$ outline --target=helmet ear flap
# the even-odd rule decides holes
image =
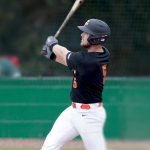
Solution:
[[[91,35],[90,35],[87,40],[92,46],[93,44],[93,43],[90,38]]]
[[[92,45],[96,45],[105,44],[108,38],[108,36],[102,37],[103,36],[98,36],[98,37],[90,35],[87,40],[88,40],[88,42]]]

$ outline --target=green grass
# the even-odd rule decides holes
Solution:
[[[0,150],[41,150],[38,148],[0,148]],[[150,149],[107,149],[110,150],[150,150]],[[86,149],[81,149],[75,148],[77,149],[73,149],[67,148],[69,149],[60,149],[63,150],[84,150]]]

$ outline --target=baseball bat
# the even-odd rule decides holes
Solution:
[[[56,33],[54,37],[57,38],[62,30],[70,19],[73,15],[75,12],[80,6],[84,1],[85,0],[76,0],[71,9],[64,21]]]
[[[62,24],[54,36],[56,38],[57,38],[62,30],[70,19],[78,8],[79,8],[84,1],[85,0],[76,0],[73,5],[70,11]],[[45,51],[42,53],[45,55],[48,53]]]

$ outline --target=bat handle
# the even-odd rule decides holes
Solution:
[[[43,56],[44,55],[47,55],[47,51],[42,51]]]
[[[53,36],[56,38],[57,38],[60,32],[58,30],[57,33]],[[47,55],[47,50],[40,52],[44,55]]]
[[[47,55],[47,50],[43,50],[41,53],[44,55]],[[60,32],[58,30],[54,37],[57,38]]]
[[[59,35],[60,33],[59,29],[56,34],[54,36],[56,39]]]

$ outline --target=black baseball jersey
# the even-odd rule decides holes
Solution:
[[[102,102],[102,93],[105,80],[106,72],[109,63],[109,59],[110,55],[108,50],[104,47],[101,47],[105,50],[104,51],[103,53],[99,52],[69,52],[66,57],[67,65],[68,63],[68,68],[71,70],[73,70],[74,76],[72,84],[72,90],[70,94],[70,99],[74,102],[78,103],[82,103],[86,104],[93,103]]]

